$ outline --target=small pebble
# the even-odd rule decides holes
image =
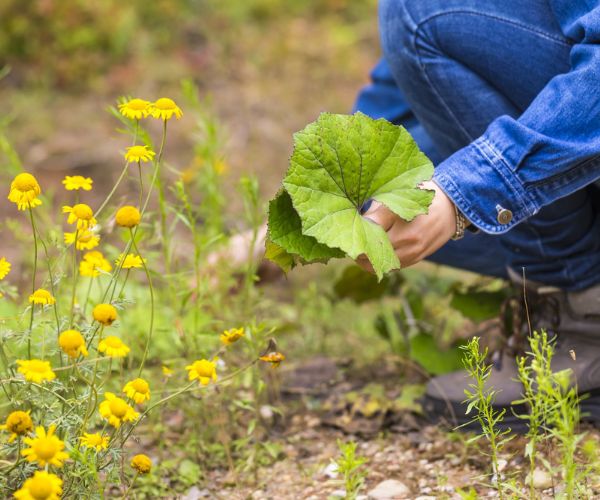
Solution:
[[[328,478],[333,479],[337,478],[338,476],[338,467],[336,463],[332,462],[326,466],[321,472],[321,474]]]
[[[533,484],[535,489],[543,490],[552,487],[552,478],[549,473],[542,469],[536,468],[533,473]],[[529,484],[530,479],[529,474],[526,479],[526,483]]]
[[[404,498],[410,495],[410,489],[403,483],[397,480],[389,479],[378,484],[375,488],[368,492],[368,498],[371,500],[395,500]]]

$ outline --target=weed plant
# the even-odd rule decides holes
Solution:
[[[460,346],[464,351],[464,363],[467,371],[472,380],[465,392],[467,405],[466,414],[470,414],[474,409],[472,422],[479,425],[483,433],[476,435],[471,439],[474,441],[484,437],[489,441],[492,472],[492,484],[496,488],[501,499],[505,497],[502,479],[499,469],[499,457],[506,443],[512,439],[510,428],[502,429],[501,425],[507,409],[498,410],[493,407],[498,391],[488,385],[487,381],[491,374],[492,366],[486,363],[487,349],[480,350],[478,337],[473,337],[466,346]]]
[[[341,474],[343,478],[343,484],[345,491],[345,500],[355,500],[364,486],[364,481],[367,475],[367,471],[365,467],[367,459],[356,454],[357,443],[353,441],[345,442],[338,440],[337,443],[340,454],[340,456],[332,462],[336,465],[337,472]]]

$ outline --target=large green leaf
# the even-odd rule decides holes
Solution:
[[[344,257],[344,253],[338,249],[333,249],[320,243],[313,237],[302,234],[301,220],[294,209],[289,194],[282,189],[273,200],[269,203],[268,234],[265,257],[279,265],[286,273],[299,262],[305,263],[318,261],[323,262],[335,257],[340,258]]]
[[[300,229],[293,223],[285,241],[281,238],[276,239],[273,220],[292,219],[288,205],[272,204],[270,208],[270,239],[283,248],[307,261],[319,260],[312,254],[303,254],[306,247],[312,252],[320,248],[302,239],[309,237],[330,249],[337,249],[353,259],[363,254],[368,257],[379,279],[390,270],[400,267],[400,263],[386,234],[380,226],[362,216],[361,209],[365,202],[371,199],[381,202],[398,215],[408,221],[421,214],[426,213],[434,192],[419,189],[418,185],[432,176],[433,166],[404,128],[392,124],[382,119],[374,120],[360,113],[350,116],[325,113],[294,136],[294,149],[283,185],[290,198],[292,211],[296,212],[300,223]]]

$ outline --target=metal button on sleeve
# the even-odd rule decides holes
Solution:
[[[504,225],[508,224],[512,221],[513,215],[512,211],[510,210],[497,205],[496,207],[497,211],[497,220],[500,224]]]

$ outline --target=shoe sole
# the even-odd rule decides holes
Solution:
[[[426,395],[421,401],[422,408],[428,421],[433,424],[446,426],[466,432],[481,432],[481,425],[470,416],[465,413],[467,405],[438,399]],[[505,410],[504,418],[502,422],[498,424],[498,428],[502,431],[510,429],[513,433],[524,434],[528,431],[527,420],[516,416],[527,414],[527,407],[523,405],[514,405],[509,407],[499,406],[495,407],[496,411]],[[600,429],[600,389],[584,395],[580,404],[581,416],[581,421],[591,424]]]

